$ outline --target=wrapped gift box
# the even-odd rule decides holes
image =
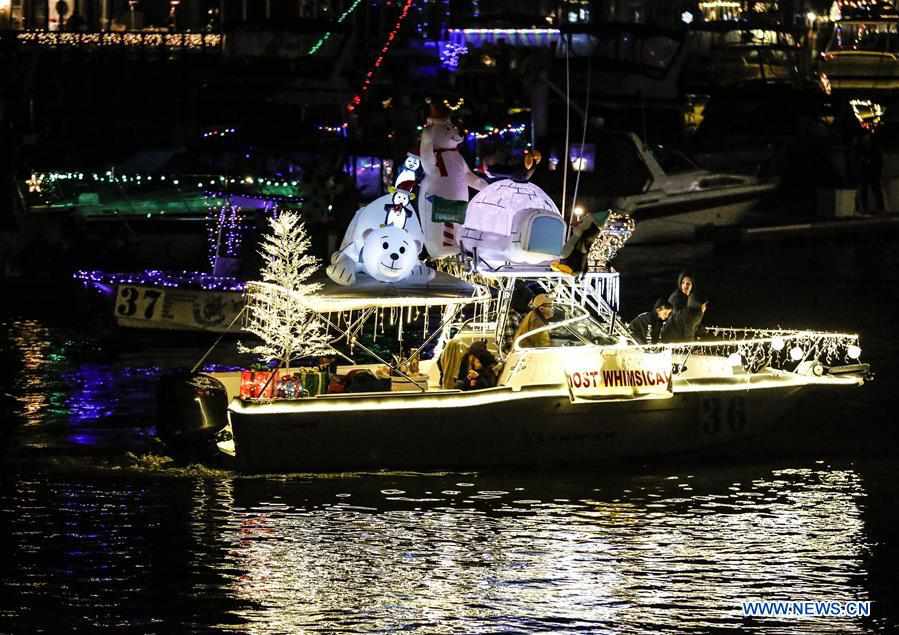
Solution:
[[[309,369],[302,369],[299,376],[303,387],[308,396],[313,396],[327,393],[330,380],[330,374],[327,370]]]
[[[278,381],[278,371],[261,371],[245,370],[241,372],[240,395],[241,398],[273,398],[276,392]]]

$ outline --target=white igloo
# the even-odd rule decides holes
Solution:
[[[459,241],[462,248],[467,251],[477,250],[478,256],[494,268],[507,263],[516,264],[542,265],[559,259],[565,241],[567,226],[554,202],[542,189],[531,183],[506,179],[489,184],[469,202]]]

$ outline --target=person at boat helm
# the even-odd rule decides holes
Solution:
[[[520,323],[515,334],[516,339],[526,333],[547,325],[554,313],[552,299],[548,294],[542,293],[535,296],[529,303],[531,310]],[[542,331],[523,339],[521,343],[521,347],[547,347],[551,346],[549,331]]]
[[[686,307],[682,310],[674,312],[662,328],[661,333],[661,342],[665,343],[678,342],[687,342],[695,340],[700,327],[701,322],[709,304],[708,300],[701,300],[691,295]]]
[[[652,311],[642,313],[629,323],[628,327],[635,340],[640,344],[652,344],[660,342],[661,334],[664,325],[671,315],[673,309],[670,302],[662,298],[658,298],[654,304]]]
[[[686,308],[689,299],[695,288],[695,283],[693,275],[689,272],[685,271],[679,274],[677,281],[677,289],[669,296],[668,301],[672,306],[674,314]]]
[[[497,383],[497,375],[495,369],[497,361],[493,354],[488,350],[484,341],[477,341],[472,344],[466,353],[460,366],[459,374],[455,386],[464,391],[495,387]]]

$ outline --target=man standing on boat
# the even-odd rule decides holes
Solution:
[[[666,322],[672,314],[672,307],[671,303],[662,298],[658,298],[656,301],[652,310],[647,312],[642,313],[629,323],[628,327],[632,335],[638,344],[653,344],[660,342],[661,332]]]

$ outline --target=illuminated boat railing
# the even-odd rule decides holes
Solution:
[[[476,325],[481,328],[488,328],[495,323],[491,308],[491,294],[485,287],[478,285],[466,286],[467,292],[456,294],[431,290],[426,287],[398,295],[387,295],[382,284],[365,292],[344,288],[332,293],[325,291],[308,295],[299,294],[280,286],[265,282],[253,281],[247,283],[247,320],[254,315],[283,316],[286,320],[292,311],[305,309],[317,313],[331,329],[341,334],[337,339],[345,339],[351,351],[356,346],[366,324],[373,325],[375,341],[380,333],[382,337],[392,337],[385,334],[384,325],[389,323],[395,330],[396,340],[403,341],[404,330],[420,329],[424,345],[430,343],[437,335],[441,336],[435,345],[434,356],[439,354],[453,327]],[[440,325],[432,334],[430,315],[440,315]],[[461,311],[464,306],[472,306],[471,315],[463,317]]]
[[[735,365],[741,365],[747,372],[758,372],[764,369],[795,371],[801,367],[814,369],[816,365],[827,367],[858,364],[860,355],[859,336],[855,334],[802,330],[711,327],[705,327],[706,339],[691,342],[648,345],[637,347],[650,352],[671,350],[674,364],[682,363],[695,355],[726,357]]]
[[[398,309],[402,308],[459,306],[477,303],[487,303],[490,299],[490,293],[482,287],[474,286],[472,296],[428,295],[427,294],[394,296],[384,295],[380,296],[370,295],[364,297],[334,296],[323,293],[307,295],[300,294],[275,284],[257,281],[246,282],[249,302],[280,300],[294,302],[307,309],[320,314],[342,312],[357,312],[373,309]]]
[[[108,290],[114,291],[116,286],[124,284],[128,285],[151,286],[176,289],[191,289],[220,292],[244,292],[245,282],[237,277],[218,275],[206,272],[148,270],[140,272],[109,272],[101,270],[80,270],[73,273],[73,278],[81,282],[84,286],[96,288],[104,292]]]

